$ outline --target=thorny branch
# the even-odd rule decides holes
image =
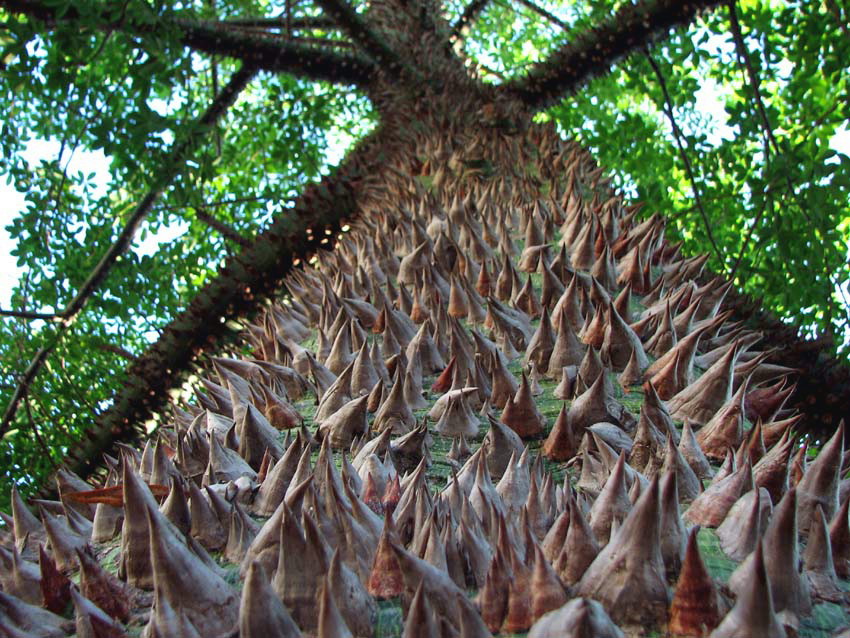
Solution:
[[[46,444],[42,437],[40,432],[35,422],[30,405],[30,397],[25,397],[24,401],[26,414],[30,428],[36,440],[46,457],[55,469],[57,466],[50,449]]]
[[[136,36],[143,37],[152,33],[176,31],[183,46],[212,55],[220,55],[241,60],[245,65],[272,72],[287,72],[298,76],[340,84],[364,86],[369,83],[375,71],[375,65],[361,55],[330,51],[298,43],[281,41],[280,39],[239,32],[218,22],[181,19],[169,19],[151,14],[148,20],[135,20],[127,18],[117,21],[105,12],[99,28],[106,31],[117,30]],[[0,0],[0,7],[12,13],[25,15],[42,21],[50,27],[63,23],[72,23],[80,19],[80,13],[73,7],[63,7],[64,11],[60,16],[58,8],[39,0]]]
[[[235,18],[219,21],[218,24],[224,27],[265,29],[283,29],[287,31],[302,30],[312,30],[316,29],[325,30],[329,30],[340,29],[335,21],[325,16],[315,17],[289,18],[285,16],[274,18]]]
[[[0,422],[0,439],[5,434],[16,414],[21,401],[26,397],[30,386],[43,366],[48,356],[58,344],[65,333],[107,276],[118,259],[129,247],[137,230],[162,192],[179,171],[187,153],[235,101],[241,92],[256,75],[256,68],[244,67],[233,74],[228,83],[190,130],[185,139],[175,143],[165,161],[156,180],[142,200],[138,203],[118,237],[92,271],[75,296],[55,318],[59,320],[54,334],[39,350],[21,377]]]
[[[648,44],[671,29],[688,24],[696,17],[699,11],[719,4],[721,0],[694,0],[688,3],[677,0],[642,0],[635,4],[627,3],[599,25],[579,35],[553,53],[545,60],[532,66],[526,74],[503,85],[505,91],[521,100],[532,112],[547,108],[569,93],[574,92],[591,78],[608,72],[613,64],[623,57]]]
[[[315,0],[328,15],[337,22],[342,29],[371,57],[383,68],[396,75],[403,71],[407,73],[409,77],[416,77],[416,73],[398,53],[390,48],[379,35],[375,33],[368,22],[356,12],[346,0]]]
[[[699,211],[708,237],[718,262],[726,269],[722,254],[712,232],[711,225],[701,199],[700,189],[696,180],[689,157],[684,145],[683,134],[676,121],[672,102],[663,73],[647,49],[645,55],[655,74],[661,88],[664,100],[664,112],[670,123],[678,151],[684,165],[694,195],[695,203]]]

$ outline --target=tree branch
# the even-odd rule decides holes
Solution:
[[[530,0],[516,0],[520,5],[524,6],[545,19],[565,30],[569,27],[567,24],[559,18],[547,10],[540,6]]]
[[[317,4],[357,43],[381,66],[392,73],[397,75],[402,71],[406,71],[410,77],[415,77],[415,73],[404,61],[397,52],[393,51],[372,29],[365,19],[358,14],[346,0],[316,0]]]
[[[21,401],[49,355],[97,289],[107,276],[118,259],[129,247],[138,228],[151,209],[161,193],[179,172],[186,154],[234,102],[239,94],[256,74],[256,69],[244,67],[232,75],[230,80],[196,123],[192,126],[184,139],[174,144],[151,187],[142,200],[138,203],[118,237],[89,275],[74,297],[58,315],[59,322],[55,333],[46,344],[40,348],[22,376],[0,422],[0,439],[5,434],[16,414]]]
[[[221,235],[243,247],[250,246],[251,241],[237,231],[207,212],[204,206],[198,206],[193,209],[198,220],[220,233]]]
[[[53,454],[51,453],[51,449],[47,446],[40,433],[33,417],[29,403],[31,398],[25,397],[24,401],[27,418],[31,429],[36,440],[46,457],[55,469],[57,465],[53,458]]]
[[[700,213],[705,229],[708,238],[719,264],[725,269],[725,263],[721,252],[712,232],[711,225],[701,199],[701,195],[683,139],[683,134],[676,121],[672,102],[663,73],[648,51],[645,51],[645,55],[656,76],[663,94],[664,104],[664,112],[670,123],[678,150],[685,167],[686,173],[692,189],[696,205]]]
[[[531,110],[538,111],[552,105],[564,96],[575,91],[590,79],[609,71],[612,65],[625,56],[667,33],[670,29],[690,23],[700,11],[719,4],[721,0],[695,0],[688,2],[677,0],[642,0],[636,4],[627,4],[597,26],[579,35],[553,53],[548,59],[532,66],[526,74],[503,85],[503,91],[519,99]]]
[[[120,346],[106,342],[99,342],[94,346],[99,350],[113,354],[132,362],[136,360],[136,356],[131,352]]]
[[[108,451],[117,440],[131,441],[141,434],[142,424],[165,405],[172,388],[178,386],[185,374],[204,351],[238,335],[238,327],[230,320],[256,312],[275,291],[282,278],[319,250],[332,248],[343,224],[354,217],[356,210],[356,189],[364,175],[377,167],[371,163],[366,171],[354,160],[349,160],[336,174],[308,187],[292,209],[288,209],[238,255],[230,258],[216,277],[199,292],[186,309],[174,318],[163,330],[158,340],[129,368],[127,379],[108,409],[102,413],[79,447],[70,454],[73,470],[84,476],[95,468],[104,452]],[[376,155],[375,148],[366,144],[368,152]]]
[[[772,195],[766,194],[764,201],[752,224],[748,230],[743,242],[736,260],[728,276],[728,280],[734,280],[741,263],[744,255],[752,239],[755,230],[762,218],[767,208],[768,201],[772,201]]]
[[[22,310],[20,311],[0,309],[0,316],[18,318],[30,320],[35,320],[54,321],[60,318],[59,314],[33,312]]]
[[[329,51],[295,42],[283,42],[273,38],[237,34],[213,24],[193,22],[182,20],[177,22],[182,31],[181,42],[194,50],[239,59],[247,64],[269,72],[286,72],[295,75],[337,84],[353,84],[363,87],[369,84],[376,69],[373,63],[359,55]]]
[[[338,84],[365,86],[370,81],[375,70],[374,65],[362,56],[324,50],[304,45],[251,34],[238,33],[218,22],[163,18],[152,14],[145,20],[134,20],[125,16],[117,23],[104,8],[103,21],[99,28],[106,30],[119,30],[132,35],[144,37],[149,34],[173,30],[179,33],[180,43],[198,52],[229,57],[243,61],[245,65],[272,72],[283,72]],[[43,21],[49,26],[76,22],[81,16],[74,6],[63,7],[63,13],[58,13],[58,7],[38,0],[0,0],[0,7],[11,13],[20,14]]]
[[[469,29],[479,16],[489,4],[489,0],[472,0],[452,27],[450,35],[450,39],[461,39],[465,31]]]
[[[328,30],[340,29],[335,21],[325,16],[294,18],[289,19],[285,16],[273,18],[235,18],[219,21],[219,24],[225,27],[273,29],[278,28],[286,30],[311,30],[315,29]]]
[[[761,94],[759,77],[751,62],[748,50],[746,46],[737,13],[737,0],[726,0],[729,9],[730,23],[732,33],[740,63],[744,66],[753,95],[757,113],[760,119],[763,130],[769,145],[777,155],[781,155],[782,151],[776,138]],[[825,242],[828,234],[821,224],[815,222],[800,197],[788,171],[782,171],[788,191],[801,213],[812,226],[815,231],[814,236],[820,233],[820,242]],[[834,271],[829,263],[826,250],[818,250],[823,263],[823,273],[827,281],[833,288],[837,285],[834,279]],[[831,294],[827,299],[827,312],[831,315],[835,303]],[[843,312],[850,321],[850,311],[845,307]],[[765,148],[767,160],[769,148]],[[829,315],[826,320],[831,324]]]

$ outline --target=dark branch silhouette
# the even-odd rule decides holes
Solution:
[[[700,213],[706,233],[719,265],[724,266],[723,255],[714,237],[710,222],[702,201],[700,188],[697,181],[685,146],[684,137],[675,117],[672,100],[668,90],[665,78],[661,70],[647,50],[645,55],[656,76],[662,92],[664,101],[664,112],[670,123],[678,151],[684,165],[693,194],[696,206]]]
[[[403,70],[412,72],[405,61],[382,40],[379,35],[375,33],[365,19],[358,14],[345,0],[316,0],[328,15],[337,22],[342,29],[370,56],[384,69],[396,74]]]
[[[375,70],[374,64],[361,55],[331,51],[316,47],[248,33],[240,33],[219,23],[182,19],[170,19],[151,16],[152,20],[144,21],[125,17],[116,22],[105,13],[101,28],[108,32],[118,30],[131,35],[143,37],[152,33],[175,31],[183,45],[200,52],[234,58],[260,70],[291,73],[297,76],[339,84],[364,86],[369,83]],[[72,24],[80,20],[80,13],[71,5],[60,15],[57,8],[37,0],[0,0],[0,7],[14,14],[22,14],[42,21],[52,27],[67,23]]]
[[[559,18],[547,10],[540,6],[530,0],[517,0],[517,2],[550,22],[563,29],[567,29],[568,25]]]
[[[40,348],[20,379],[0,422],[0,439],[6,433],[16,414],[21,401],[25,398],[31,385],[51,352],[58,344],[64,334],[105,279],[119,258],[130,246],[137,230],[162,192],[179,172],[188,152],[197,142],[223,115],[257,73],[255,68],[243,68],[233,74],[229,82],[216,97],[196,123],[192,126],[185,138],[174,144],[154,183],[144,197],[136,206],[118,237],[89,275],[74,297],[56,317],[59,321],[54,335]]]
[[[190,21],[178,21],[181,32],[181,42],[192,49],[210,54],[231,57],[262,70],[273,72],[286,72],[298,76],[340,84],[353,84],[361,87],[368,85],[376,69],[372,63],[361,55],[331,51],[295,42],[283,42],[275,38],[250,35],[235,34],[231,30]]]
[[[219,21],[218,24],[227,27],[269,29],[313,30],[314,29],[329,30],[340,29],[335,21],[325,16],[311,17],[304,17],[287,19],[286,16],[273,18],[233,18]]]
[[[46,313],[34,312],[23,310],[8,310],[0,309],[0,316],[24,319],[29,320],[35,320],[54,321],[61,317],[61,315],[54,313]]]
[[[246,247],[250,245],[251,241],[237,231],[207,212],[205,206],[198,206],[193,209],[198,220],[217,231],[224,237],[236,243],[241,246]]]
[[[532,66],[526,74],[503,85],[504,90],[518,98],[534,111],[545,109],[563,97],[575,91],[593,77],[606,73],[618,60],[667,33],[670,29],[690,23],[700,11],[719,4],[719,0],[695,0],[691,3],[678,0],[644,0],[636,4],[627,4],[597,26],[577,36],[552,54],[546,60]]]
[[[275,291],[283,277],[317,251],[332,248],[344,222],[354,216],[356,209],[355,188],[362,176],[354,160],[349,160],[336,174],[306,188],[293,209],[288,209],[238,255],[230,258],[215,278],[196,295],[186,310],[177,315],[163,330],[159,339],[129,368],[127,381],[113,401],[71,456],[73,470],[86,476],[98,463],[101,456],[118,440],[129,441],[140,435],[141,424],[162,408],[169,397],[168,391],[175,387],[205,349],[220,348],[224,342],[238,336],[238,327],[230,320],[255,313]],[[364,144],[359,147],[365,156],[375,151],[374,147]]]
[[[470,28],[489,3],[489,0],[473,0],[467,6],[452,28],[450,36],[452,39],[461,37],[466,29]]]

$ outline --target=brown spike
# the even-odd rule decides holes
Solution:
[[[38,565],[23,558],[17,548],[13,544],[8,550],[0,544],[0,585],[4,591],[30,604],[39,605],[43,602],[42,595],[42,574]]]
[[[353,638],[354,634],[350,630],[341,614],[334,598],[334,595],[328,578],[326,575],[320,588],[318,607],[318,627],[317,638]]]
[[[181,610],[202,635],[218,631],[221,626],[234,627],[238,618],[238,597],[228,584],[201,559],[177,534],[154,508],[148,507],[146,512],[149,528],[149,542],[155,592],[157,603],[165,600]],[[151,622],[154,623],[159,607],[155,605]]]
[[[505,564],[501,553],[496,553],[493,557],[483,586],[480,590],[476,599],[476,603],[482,618],[485,624],[491,632],[498,633],[501,628],[507,612],[509,596],[509,586],[511,575],[508,568]]]
[[[839,577],[845,579],[850,578],[850,521],[849,517],[850,509],[850,495],[844,499],[842,504],[831,521],[829,527],[829,533],[830,541],[833,551],[833,556],[836,572]]]
[[[561,409],[553,427],[542,447],[542,454],[547,458],[553,461],[569,461],[575,456],[578,450],[578,434],[573,427],[568,415],[566,403],[562,403]]]
[[[534,563],[531,581],[532,611],[532,624],[548,612],[559,608],[567,602],[568,597],[555,572],[547,560],[539,546],[535,542],[534,547]]]
[[[43,606],[48,610],[56,614],[64,613],[70,600],[70,592],[71,582],[57,567],[55,562],[46,552],[43,545],[39,545],[39,564],[41,575],[40,583],[41,597],[37,602],[43,602]]]
[[[705,638],[721,621],[720,601],[717,590],[702,560],[697,540],[698,526],[690,531],[681,572],[678,579],[670,609],[670,617],[668,629],[672,637],[691,638]]]
[[[658,479],[654,478],[620,527],[586,571],[576,589],[579,594],[597,599],[613,612],[615,622],[653,626],[665,621],[670,600],[665,581],[665,570],[660,549],[660,534],[661,516]]]
[[[405,620],[402,638],[417,638],[420,636],[434,636],[438,635],[433,612],[425,596],[423,583],[421,581],[412,600]]]
[[[717,529],[717,534],[724,553],[734,560],[741,561],[754,550],[764,531],[773,509],[769,493],[763,488],[758,488],[750,491],[739,498],[726,516],[723,522]]]
[[[692,502],[684,516],[687,521],[707,527],[716,527],[720,525],[733,505],[742,494],[752,489],[752,469],[748,458],[744,464],[730,475],[719,479],[719,473],[712,484]]]
[[[574,598],[558,609],[546,614],[535,623],[528,634],[528,638],[624,638],[625,634],[616,626],[606,612],[604,607],[593,599],[581,598]]]
[[[122,622],[127,623],[130,619],[132,606],[136,595],[136,591],[100,566],[91,556],[84,552],[77,552],[80,568],[80,585],[81,593],[111,617]]]
[[[239,611],[239,632],[240,638],[264,638],[268,636],[275,636],[281,638],[300,638],[301,633],[286,608],[276,595],[270,584],[269,579],[261,563],[257,561],[251,561],[245,579]]]
[[[696,381],[687,386],[675,396],[670,399],[669,408],[673,416],[680,419],[687,417],[697,424],[707,424],[723,405],[729,402],[732,397],[732,378],[735,364],[739,351],[739,347],[731,347],[727,354],[713,365]],[[743,397],[741,397],[741,418],[743,415]],[[708,450],[703,449],[708,455]]]
[[[763,546],[765,563],[771,586],[773,605],[778,613],[786,612],[793,621],[811,612],[811,600],[807,582],[799,571],[799,555],[796,489],[790,489],[776,507],[763,537]],[[747,583],[747,571],[749,563],[754,559],[752,554],[730,575],[729,586],[740,598]]]
[[[679,451],[690,466],[698,478],[703,480],[710,479],[713,475],[713,471],[694,434],[688,419],[684,419],[681,437],[678,447]]]
[[[837,603],[846,602],[846,595],[839,586],[835,569],[831,545],[826,520],[822,508],[818,506],[810,526],[807,545],[803,558],[805,573],[813,594],[816,598]]]
[[[744,433],[743,402],[748,382],[744,382],[735,393],[711,418],[697,433],[697,440],[707,457],[717,460],[722,459],[729,447],[736,448],[741,445],[744,439]]]
[[[612,523],[615,519],[624,520],[632,507],[628,497],[625,479],[625,453],[621,453],[617,462],[606,481],[590,512],[590,525],[596,539],[601,547],[608,544]]]
[[[526,374],[523,372],[520,386],[512,400],[505,404],[500,420],[511,428],[522,438],[534,438],[540,436],[545,430],[545,417],[539,412],[532,396]]]
[[[571,495],[569,501],[570,523],[565,542],[555,563],[555,567],[561,582],[568,586],[572,586],[580,580],[588,567],[597,557],[600,548],[582,512],[580,507]]]
[[[531,582],[532,572],[525,564],[514,555],[511,564],[512,576],[507,584],[507,591],[508,599],[506,613],[500,630],[504,633],[527,631],[533,622]]]
[[[369,593],[379,599],[393,598],[402,594],[404,590],[404,583],[399,564],[392,547],[393,543],[398,541],[392,520],[392,515],[388,512],[375,556],[367,587]]]
[[[839,505],[838,487],[842,461],[845,425],[843,419],[833,435],[824,446],[817,457],[808,468],[797,486],[799,529],[804,535],[807,531],[818,505],[822,508],[825,516],[830,519],[838,509]]]
[[[771,582],[766,569],[761,540],[759,542],[751,560],[746,562],[746,569],[742,571],[740,593],[733,608],[724,618],[718,627],[711,633],[712,638],[739,638],[743,636],[750,638],[786,638],[787,634],[775,612],[772,600]]]

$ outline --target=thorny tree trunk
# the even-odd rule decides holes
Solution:
[[[182,24],[185,45],[201,51],[230,55],[260,69],[303,73],[310,77],[357,84],[367,92],[380,116],[380,125],[352,151],[333,175],[307,187],[299,200],[239,255],[229,261],[216,278],[164,330],[158,341],[130,367],[125,386],[87,434],[87,440],[71,454],[72,469],[84,476],[97,467],[102,453],[110,450],[116,441],[136,439],[144,430],[144,424],[159,412],[200,356],[234,338],[240,326],[232,320],[251,315],[276,291],[285,275],[317,251],[333,248],[344,229],[356,223],[370,225],[375,211],[405,216],[420,206],[442,205],[448,208],[475,205],[468,196],[472,191],[485,192],[501,206],[521,206],[546,195],[568,156],[553,127],[530,123],[533,114],[580,87],[591,76],[606,72],[614,61],[676,26],[691,21],[698,11],[717,3],[711,0],[689,3],[661,0],[626,6],[608,20],[570,42],[526,74],[499,87],[482,83],[454,50],[450,34],[457,32],[444,19],[436,2],[373,1],[364,17],[339,0],[318,0],[324,10],[355,42],[358,52],[350,56],[310,52],[294,46],[276,48],[270,39],[242,39],[204,24]],[[49,22],[73,18],[73,9],[58,17],[49,6],[26,0],[3,0],[0,4],[10,11],[25,13]],[[599,181],[594,192],[581,194],[597,206],[614,200],[604,181]],[[463,22],[470,23],[487,2],[472,2]],[[144,32],[149,26],[122,25],[128,32]],[[509,191],[515,200],[503,199]]]

